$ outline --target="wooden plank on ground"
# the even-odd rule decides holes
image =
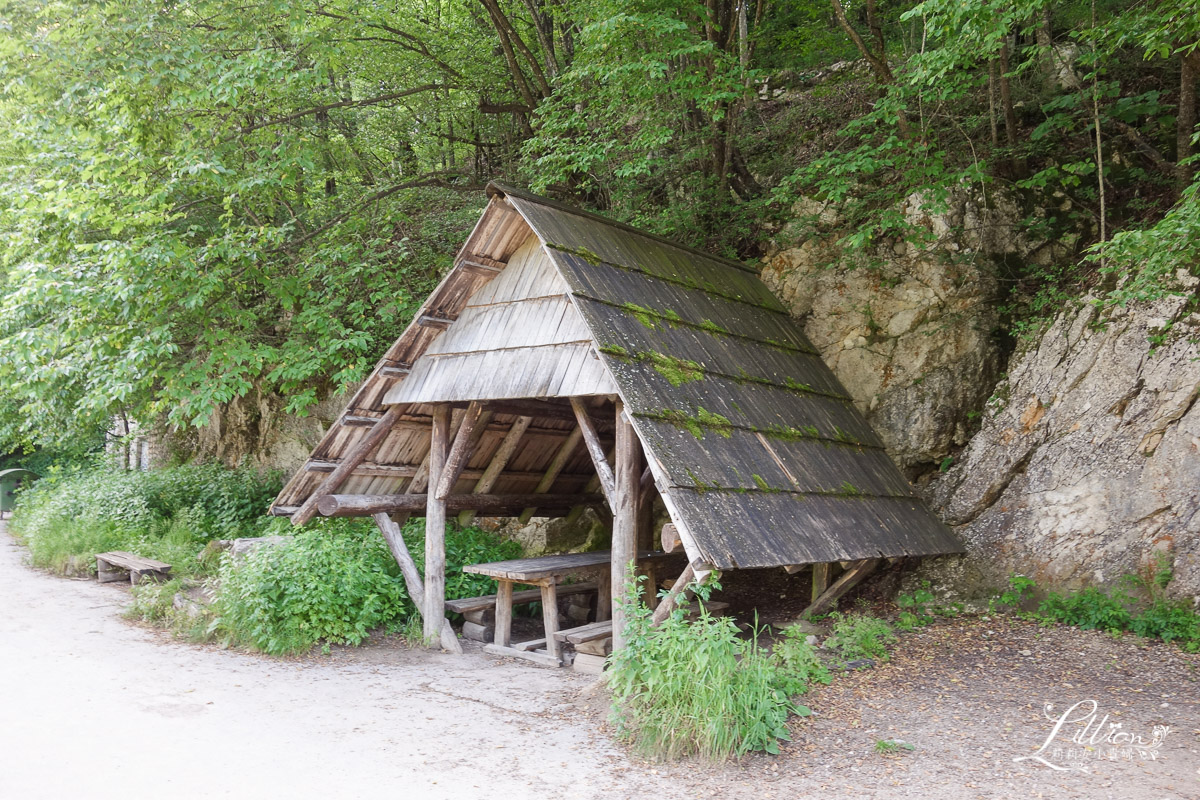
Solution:
[[[559,658],[550,656],[542,652],[518,650],[512,647],[502,646],[498,644],[489,644],[484,646],[483,651],[492,655],[523,659],[544,666],[557,668],[562,666]]]

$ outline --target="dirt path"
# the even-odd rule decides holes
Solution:
[[[0,525],[0,798],[124,797],[143,791],[175,797],[470,798],[764,798],[913,797],[934,798],[1070,797],[1139,800],[1200,797],[1200,659],[1071,630],[1042,634],[1019,623],[999,629],[974,621],[937,628],[907,642],[892,664],[848,677],[809,699],[821,719],[799,722],[783,757],[755,756],[728,767],[645,765],[613,744],[599,723],[603,700],[590,678],[496,660],[470,648],[465,657],[409,651],[392,641],[290,662],[183,644],[119,618],[128,594],[119,586],[67,580],[32,571]],[[1011,758],[1032,752],[1050,731],[1040,703],[1094,698],[1134,730],[1148,733],[1154,723],[1172,726],[1156,759],[1096,763],[1091,773],[1062,773]],[[889,736],[912,741],[918,748],[895,758],[874,754],[873,743]],[[1076,666],[1069,676],[1055,663],[1065,656]]]

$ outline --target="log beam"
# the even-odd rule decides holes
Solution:
[[[321,485],[317,490],[312,493],[291,518],[292,524],[298,526],[305,524],[317,513],[317,506],[321,498],[336,491],[356,468],[378,447],[390,432],[394,423],[398,420],[402,413],[400,406],[391,406],[362,439],[342,460],[338,466]]]
[[[449,512],[470,511],[492,516],[501,515],[515,515],[535,503],[539,508],[564,511],[580,505],[601,505],[606,503],[605,498],[597,494],[537,494],[466,494],[450,495],[443,500]],[[364,516],[380,513],[399,514],[416,512],[427,508],[430,494],[416,494],[366,495],[327,495],[318,506],[321,514],[328,517],[343,517]]]
[[[672,586],[666,596],[658,604],[653,613],[650,624],[652,628],[662,624],[670,615],[678,603],[680,595],[685,591],[694,578],[694,571],[690,562]]]
[[[800,618],[805,619],[828,610],[842,596],[866,577],[881,563],[884,559],[867,559],[855,563],[826,590],[807,608],[801,613]]]
[[[641,470],[640,443],[622,403],[618,400],[615,413],[616,435],[615,505],[611,555],[612,616],[613,624],[613,650],[617,651],[626,645],[625,631],[626,615],[622,603],[627,595],[631,567],[636,561],[637,537],[637,500]]]
[[[535,490],[535,494],[543,494],[547,493],[564,468],[567,462],[578,446],[582,438],[582,431],[577,426],[558,449],[541,481]],[[522,524],[527,523],[542,503],[531,505],[523,510],[519,518]]]
[[[444,609],[445,597],[445,560],[446,502],[433,491],[426,495],[425,542],[425,609]],[[429,480],[432,485],[439,486],[446,475],[446,464],[449,441],[450,409],[442,404],[434,408],[429,461]],[[440,617],[426,614],[424,621],[424,633],[426,640],[440,636]]]
[[[592,459],[600,485],[615,514],[615,478],[600,440],[594,424],[582,399],[578,397],[571,397],[570,402],[587,449]]]
[[[472,491],[473,494],[485,494],[489,493],[515,451],[522,437],[528,428],[533,418],[529,416],[520,416],[514,422],[506,434]],[[474,511],[467,510],[460,513],[458,521],[461,526],[469,525],[474,517]]]
[[[446,459],[442,475],[435,488],[433,494],[442,501],[448,496],[460,477],[487,426],[492,412],[485,412],[481,403],[475,402],[469,406],[464,415]]]

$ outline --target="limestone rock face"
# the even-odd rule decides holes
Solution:
[[[1200,350],[1196,343],[1200,315],[1190,312],[1188,297],[1173,297],[1155,302],[1100,312],[1091,303],[1063,313],[1034,343],[1012,357],[1008,378],[989,402],[983,426],[948,474],[932,486],[933,505],[947,522],[956,526],[969,551],[965,564],[925,567],[961,590],[964,582],[999,585],[1013,572],[1034,578],[1040,585],[1069,590],[1087,584],[1114,584],[1125,574],[1149,575],[1166,563],[1174,568],[1170,594],[1200,601],[1200,414],[1195,402],[1200,389]],[[1200,281],[1180,276],[1193,291]]]
[[[890,453],[902,468],[938,462],[968,439],[967,412],[980,407],[999,374],[999,351],[992,334],[997,327],[995,263],[1001,258],[1048,259],[1058,256],[1054,245],[1029,240],[1018,230],[1019,209],[992,196],[989,209],[966,197],[956,198],[942,214],[928,211],[921,195],[912,195],[902,209],[909,223],[929,231],[929,241],[918,246],[903,240],[882,243],[869,255],[851,259],[836,242],[844,235],[836,208],[805,200],[797,203],[793,213],[803,222],[782,231],[764,262],[763,280],[804,325],[806,333],[887,444]]]

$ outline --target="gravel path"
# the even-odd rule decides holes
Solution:
[[[730,766],[644,764],[615,745],[603,725],[605,698],[592,678],[493,659],[471,646],[463,658],[406,649],[394,639],[299,660],[283,660],[184,644],[119,618],[128,594],[120,585],[61,579],[32,570],[0,525],[0,798],[124,797],[143,792],[173,797],[471,798],[533,796],[560,798],[764,798],[917,797],[935,799],[1027,797],[1145,800],[1200,797],[1200,660],[1156,644],[1145,649],[1098,634],[1061,629],[1046,630],[1016,621],[957,620],[904,639],[891,663],[845,677],[807,698],[819,717],[798,721],[781,757],[754,756]],[[1157,723],[1171,727],[1155,759],[1094,762],[1086,775],[1011,760],[1034,751],[1051,730],[1041,706],[1088,699],[1133,731],[1148,735]],[[894,756],[877,755],[872,748],[882,738],[905,739],[917,749]]]

